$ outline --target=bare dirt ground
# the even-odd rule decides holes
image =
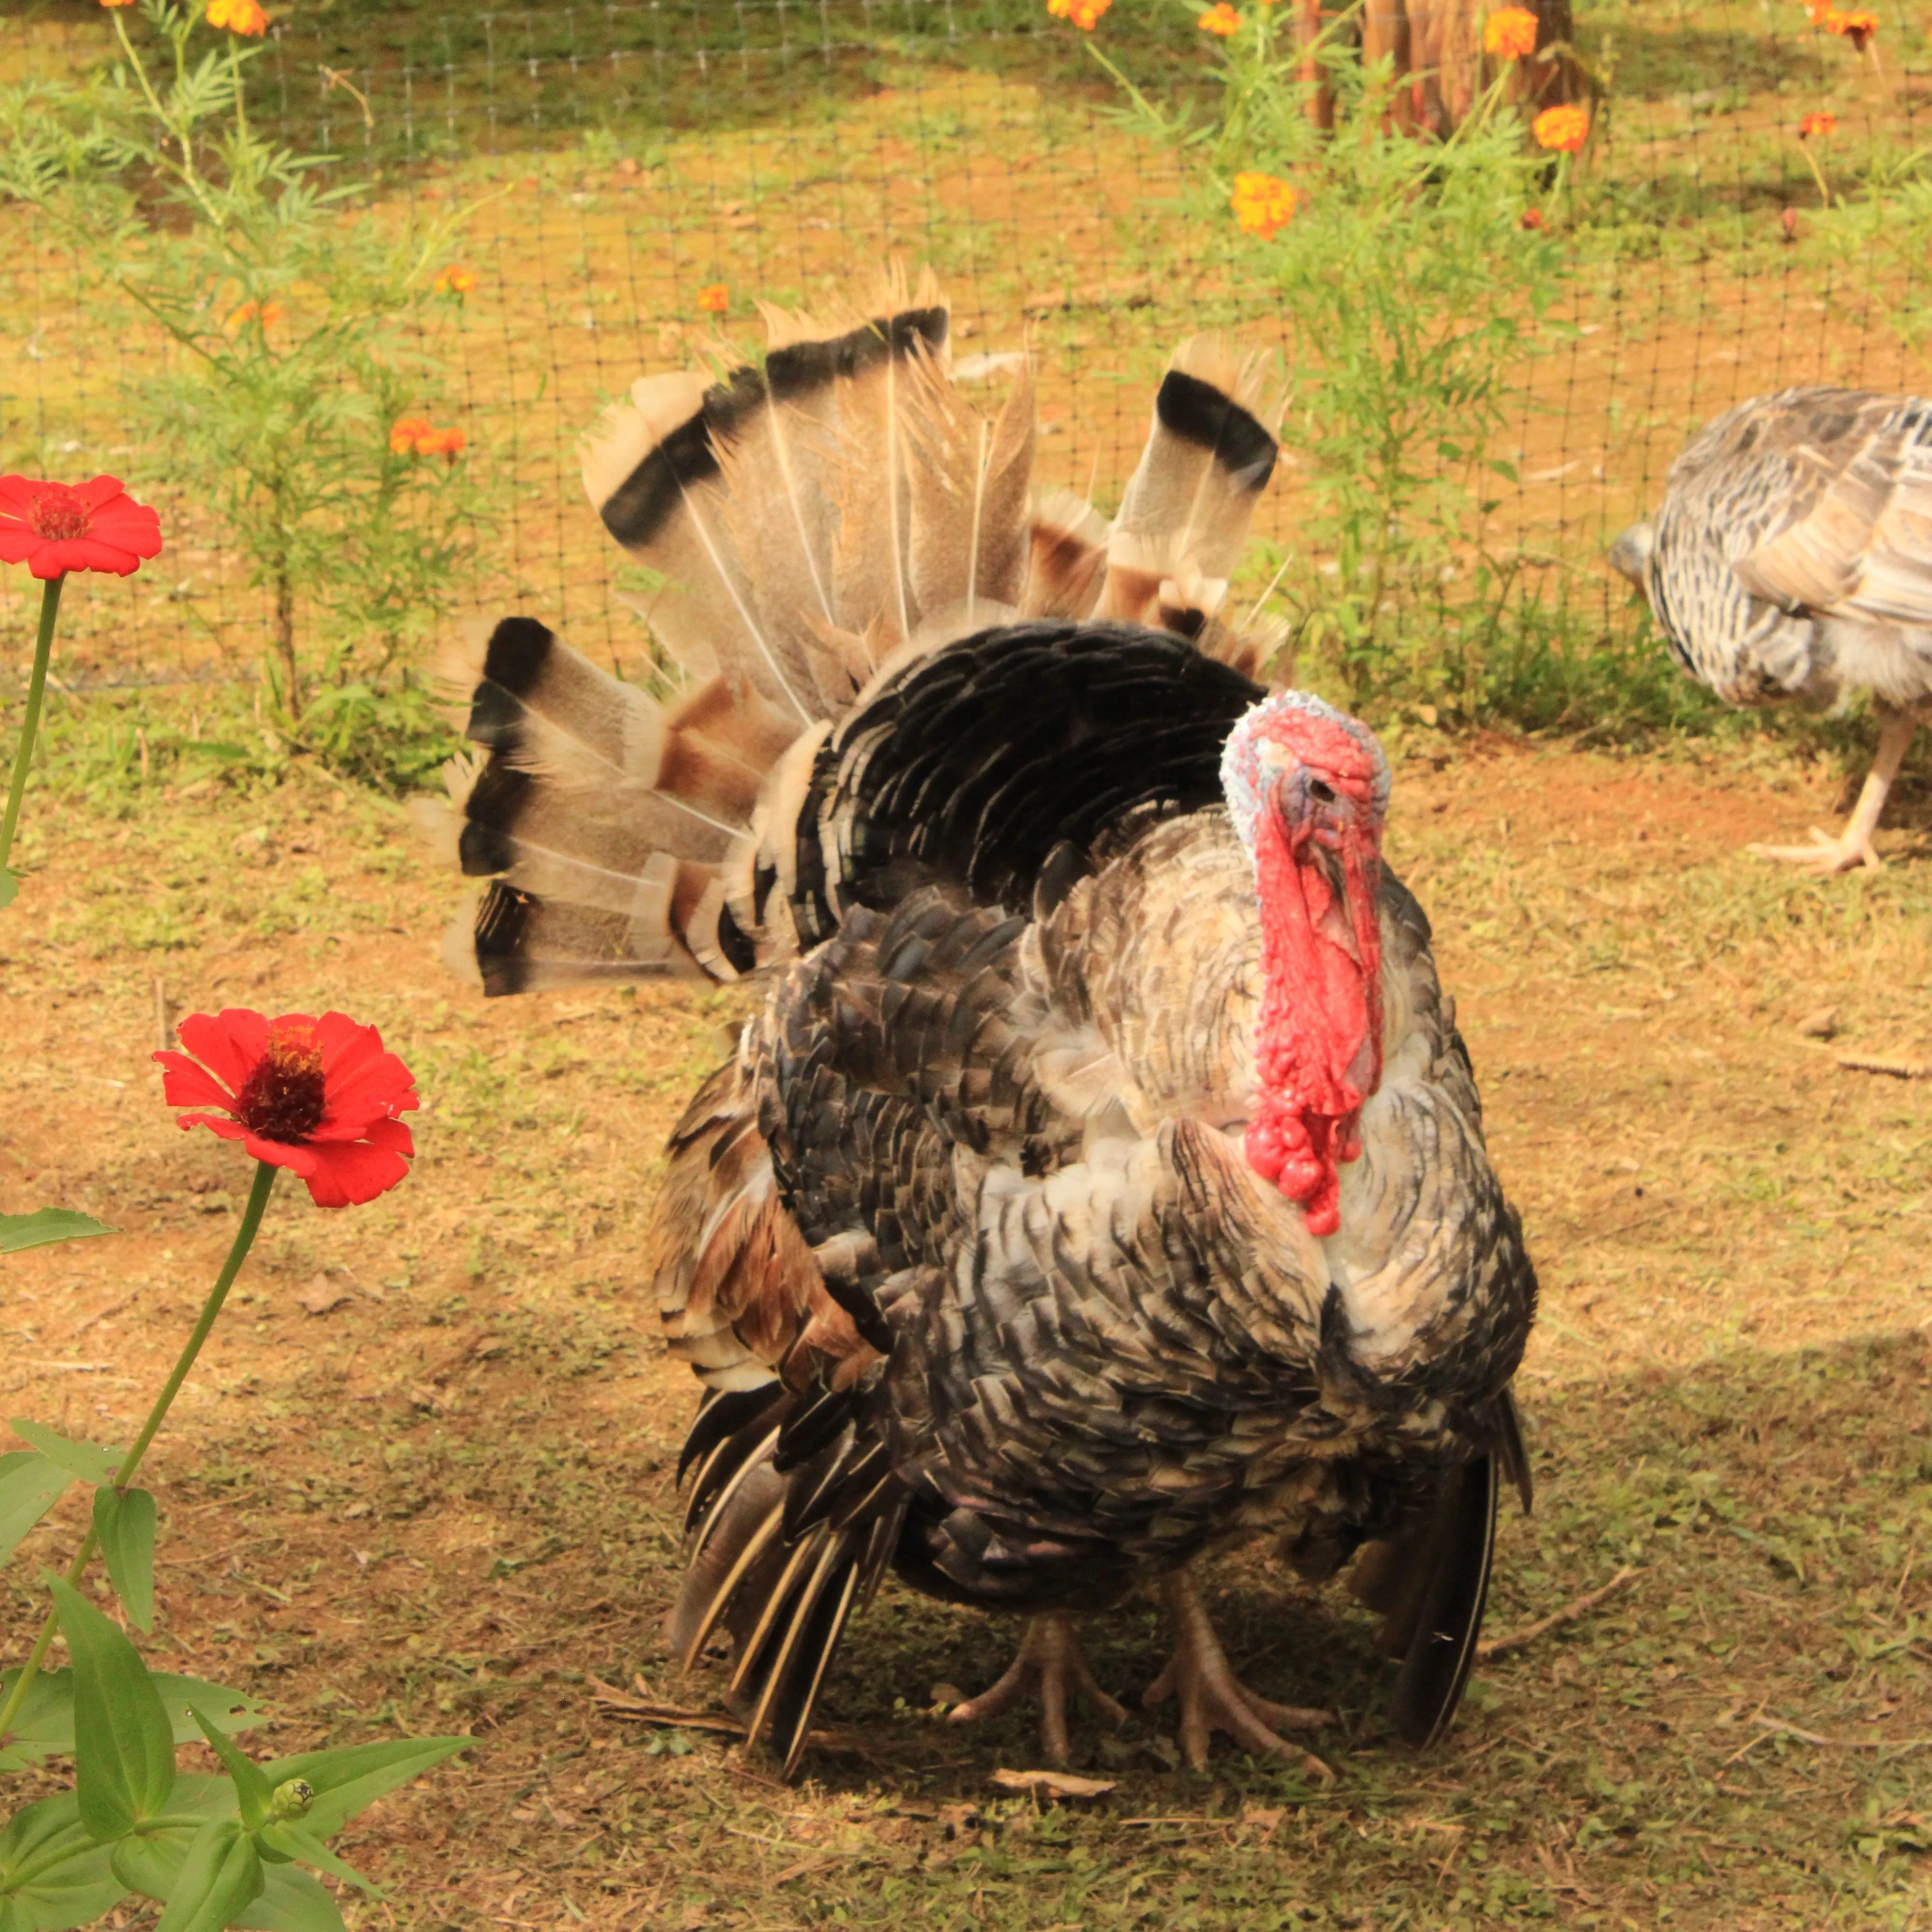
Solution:
[[[1335,1708],[1330,1787],[1223,1753],[1204,1774],[1175,1771],[1168,1713],[1077,1731],[1076,1754],[1117,1789],[1078,1812],[997,1793],[989,1774],[1037,1761],[1024,1720],[964,1733],[934,1720],[938,1687],[980,1685],[1001,1665],[1007,1629],[889,1589],[849,1640],[824,1710],[838,1735],[788,1790],[718,1730],[650,1718],[625,1703],[715,1714],[713,1682],[675,1676],[658,1631],[680,1568],[674,1465],[694,1386],[661,1349],[634,1258],[664,1135],[735,1004],[682,986],[482,1004],[446,979],[434,956],[455,892],[413,855],[400,811],[304,770],[274,793],[29,800],[26,884],[0,935],[0,1204],[84,1206],[122,1233],[9,1260],[0,1341],[3,1412],[124,1441],[227,1246],[246,1176],[233,1149],[172,1125],[153,1067],[158,977],[169,1010],[339,1007],[380,1024],[425,1094],[414,1174],[379,1204],[329,1216],[288,1189],[149,1466],[162,1507],[160,1606],[151,1658],[255,1691],[276,1715],[258,1751],[405,1731],[470,1730],[472,1752],[364,1816],[344,1848],[395,1888],[381,1904],[344,1903],[353,1926],[768,1928],[903,1922],[950,1927],[1607,1925],[1750,1928],[1932,1925],[1932,1292],[1925,1084],[1844,1069],[1840,1054],[1932,1060],[1932,808],[1906,798],[1886,872],[1819,883],[1742,857],[1747,838],[1798,836],[1835,804],[1843,775],[1772,751],[1650,760],[1413,736],[1399,744],[1391,852],[1436,918],[1439,962],[1475,1054],[1496,1156],[1528,1227],[1546,1295],[1523,1382],[1540,1495],[1534,1516],[1506,1525],[1491,1630],[1527,1625],[1630,1566],[1636,1576],[1592,1613],[1486,1665],[1447,1749],[1421,1762],[1396,1754],[1379,1729],[1388,1677],[1362,1616],[1244,1558],[1216,1576],[1232,1652],[1268,1694]],[[1137,1695],[1163,1654],[1151,1606],[1090,1633],[1102,1681]],[[6,1573],[8,1652],[35,1616],[26,1563]],[[56,1520],[29,1556],[68,1550],[78,1521]]]

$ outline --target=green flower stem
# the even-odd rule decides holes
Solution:
[[[6,870],[21,807],[43,703],[56,616],[64,578],[64,572],[45,581],[40,616],[22,730],[3,820],[0,820],[0,872]]]
[[[134,1445],[116,1471],[116,1487],[126,1489],[209,1334],[259,1229],[278,1168],[266,1161],[260,1163],[231,1250],[169,1377],[154,1402]],[[56,1614],[50,1609],[10,1696],[0,1708],[0,1739],[8,1734],[30,1683],[44,1660],[56,1628]],[[91,1526],[66,1574],[66,1582],[77,1588],[98,1546],[97,1533]]]

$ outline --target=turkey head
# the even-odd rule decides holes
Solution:
[[[1274,694],[1250,711],[1229,736],[1222,770],[1231,818],[1253,861],[1262,936],[1263,994],[1256,1034],[1257,1104],[1244,1133],[1245,1156],[1256,1172],[1304,1208],[1310,1232],[1325,1238],[1339,1228],[1338,1165],[1360,1156],[1360,1109],[1382,1076],[1381,942],[1376,904],[1381,872],[1381,836],[1390,783],[1385,758],[1367,728],[1311,694],[1292,692]]]

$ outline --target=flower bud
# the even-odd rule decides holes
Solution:
[[[296,1821],[308,1815],[314,1797],[314,1788],[306,1780],[297,1778],[284,1781],[276,1787],[272,1796],[272,1809],[275,1819],[280,1821]]]

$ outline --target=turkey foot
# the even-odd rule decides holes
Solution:
[[[1051,1766],[1064,1767],[1070,1755],[1066,1703],[1069,1689],[1078,1693],[1112,1724],[1123,1724],[1130,1714],[1121,1705],[1100,1688],[1088,1668],[1067,1614],[1055,1613],[1029,1618],[1014,1662],[992,1688],[952,1708],[948,1720],[958,1724],[1000,1714],[1030,1693],[1036,1690],[1040,1707],[1042,1750]]]
[[[1882,869],[1884,862],[1871,844],[1869,832],[1854,839],[1851,830],[1836,839],[1814,827],[1809,831],[1813,843],[1807,846],[1773,846],[1752,844],[1745,848],[1752,856],[1795,865],[1826,877],[1844,873],[1862,864],[1870,869]]]
[[[1292,1745],[1275,1729],[1313,1729],[1335,1721],[1328,1711],[1280,1706],[1250,1692],[1234,1676],[1189,1574],[1184,1569],[1162,1579],[1161,1593],[1176,1622],[1177,1643],[1172,1659],[1142,1699],[1144,1707],[1151,1708],[1174,1693],[1179,1696],[1180,1746],[1191,1768],[1206,1765],[1210,1732],[1221,1730],[1249,1752],[1298,1758],[1304,1773],[1325,1783],[1335,1775],[1322,1760]]]
[[[1844,832],[1835,840],[1815,827],[1810,829],[1811,845],[1791,847],[1752,844],[1746,849],[1754,856],[1797,865],[1820,874],[1845,873],[1860,864],[1873,869],[1882,868],[1883,862],[1870,842],[1888,795],[1916,728],[1914,718],[1880,705],[1879,742],[1874,760]]]

